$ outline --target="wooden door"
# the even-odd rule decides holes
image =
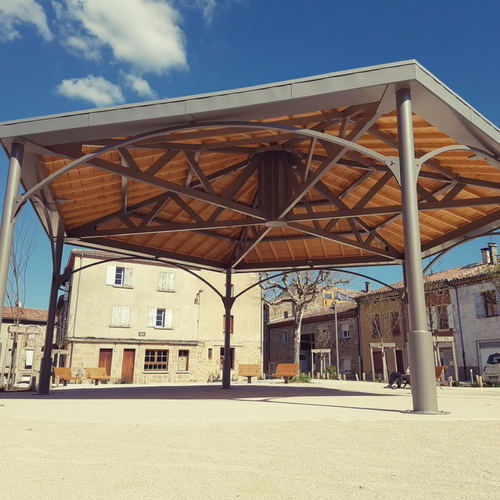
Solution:
[[[380,351],[374,351],[373,353],[374,371],[377,373],[383,373],[383,367],[382,352]]]
[[[109,376],[111,375],[112,355],[112,349],[100,349],[99,354],[99,361],[98,366],[101,367],[105,367],[107,375]]]
[[[122,369],[122,382],[133,383],[134,370],[135,354],[135,349],[124,349]]]

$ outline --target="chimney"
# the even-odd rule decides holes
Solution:
[[[490,256],[489,249],[487,248],[483,248],[482,250],[481,248],[482,257],[482,261],[485,265],[490,263]]]
[[[490,262],[495,265],[499,264],[498,263],[498,256],[497,243],[491,242],[488,243],[490,258]]]
[[[371,290],[371,283],[370,281],[366,281],[365,284],[365,292],[370,292]]]

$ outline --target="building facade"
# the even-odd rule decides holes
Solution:
[[[448,366],[443,375],[446,380],[451,376],[454,380],[475,381],[475,376],[480,375],[489,355],[500,351],[500,318],[499,314],[500,294],[500,276],[496,244],[490,243],[488,248],[483,250],[483,262],[476,263],[426,275],[424,281],[428,331],[432,333],[435,365]],[[368,293],[357,298],[360,305],[361,348],[364,371],[374,378],[384,377],[384,361],[388,373],[395,370],[402,371],[408,366],[408,332],[406,309],[401,300],[404,285],[400,282]]]
[[[57,344],[69,353],[60,360],[60,366],[70,366],[75,374],[83,375],[86,367],[104,366],[114,383],[152,383],[220,380],[224,353],[224,307],[221,299],[200,277],[205,279],[224,295],[226,274],[194,269],[188,271],[162,263],[129,258],[124,259],[117,255],[83,250],[73,250],[67,267],[75,271],[67,284],[64,297],[59,304],[59,325]],[[260,289],[256,287],[234,302],[231,317],[231,364],[235,374],[240,363],[262,363],[262,319]],[[235,296],[257,281],[257,275],[233,275],[233,292]]]
[[[335,306],[317,307],[307,310],[304,314],[301,327],[300,358],[300,371],[314,374],[321,371],[328,365],[337,366],[337,333],[338,335],[338,353],[340,373],[350,377],[360,373],[360,366],[357,303],[350,301],[337,304],[337,312],[335,316]],[[270,353],[268,371],[270,375],[278,363],[293,363],[293,352],[294,316],[271,321],[268,325],[269,333],[269,347]],[[326,358],[323,353],[317,351],[323,351],[328,354]],[[324,359],[322,363],[321,359],[322,355]]]
[[[476,264],[469,266],[465,266],[455,278],[450,280],[450,295],[453,306],[455,337],[459,370],[461,379],[474,381],[476,375],[481,375],[489,355],[500,351],[500,323],[499,308],[500,300],[498,276],[493,278],[484,264]]]
[[[362,370],[368,380],[385,379],[393,371],[404,371],[408,363],[406,348],[407,343],[405,331],[404,311],[400,296],[396,291],[385,288],[368,292],[364,295],[356,298],[359,305],[360,327],[360,347],[362,362]]]

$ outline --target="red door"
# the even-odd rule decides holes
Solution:
[[[107,375],[109,376],[111,375],[112,353],[112,349],[100,349],[99,356],[99,361],[98,366],[101,367],[105,367]]]
[[[132,383],[133,381],[134,372],[135,350],[133,349],[124,349],[123,361],[122,368],[122,382]]]

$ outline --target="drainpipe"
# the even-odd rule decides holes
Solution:
[[[463,338],[463,333],[461,319],[460,304],[458,296],[458,289],[456,286],[455,288],[456,299],[457,305],[458,321],[459,325],[460,335],[462,350],[464,372],[463,377],[464,375],[464,380],[466,380],[466,374],[467,372],[465,350]]]
[[[362,374],[364,370],[363,363],[362,343],[361,338],[360,317],[360,305],[357,301],[356,318],[357,325],[358,341],[359,363],[359,375],[361,379],[362,375]]]
[[[73,322],[73,335],[71,336],[75,337],[76,327],[76,323],[78,306],[80,289],[81,277],[81,271],[78,271],[78,282],[76,298],[75,303],[75,308]],[[83,251],[81,251],[80,254],[80,265],[79,267],[81,268],[83,264]]]

